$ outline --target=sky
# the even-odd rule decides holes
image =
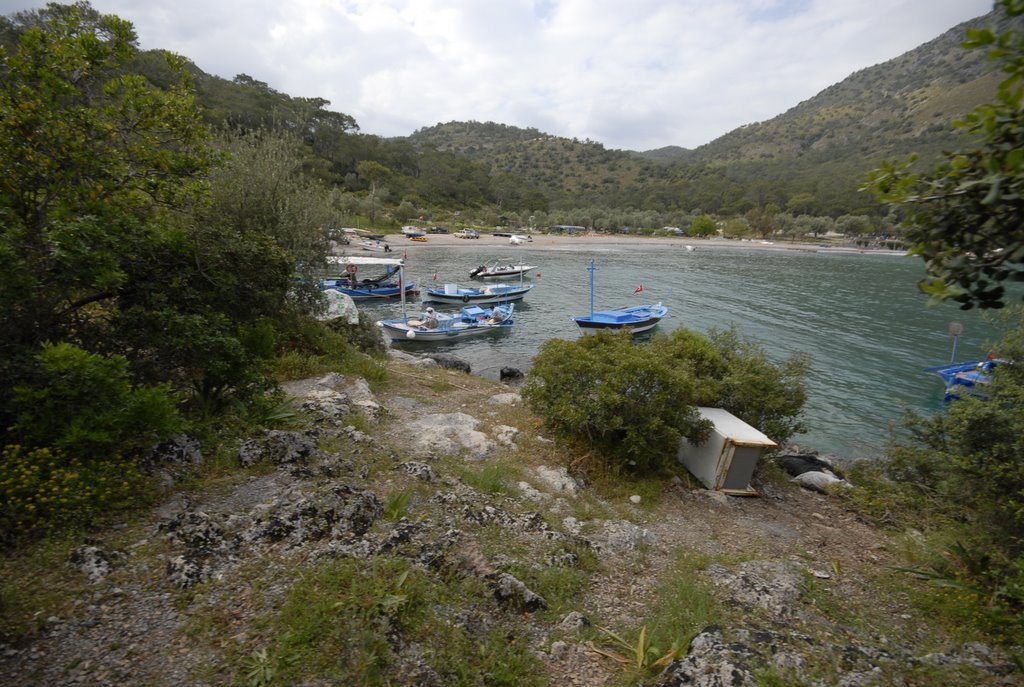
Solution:
[[[143,49],[166,49],[189,58],[203,71],[228,79],[244,73],[289,96],[325,98],[331,102],[327,109],[354,116],[362,133],[390,137],[410,135],[418,129],[450,121],[491,121],[603,144],[606,148],[642,151],[668,146],[697,147],[742,126],[768,120],[860,70],[892,59],[993,8],[993,0],[677,0],[211,0],[91,0],[94,9],[132,21]],[[43,6],[42,0],[0,0],[0,15]]]

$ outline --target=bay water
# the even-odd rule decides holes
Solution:
[[[537,286],[516,306],[513,329],[450,343],[402,342],[394,346],[410,352],[439,351],[466,359],[475,374],[495,380],[506,365],[527,372],[542,343],[550,338],[577,339],[580,335],[570,316],[589,313],[589,262],[596,263],[594,302],[597,310],[662,301],[670,311],[656,331],[669,332],[682,326],[705,334],[710,328],[735,327],[744,338],[759,343],[774,361],[802,352],[810,357],[805,415],[808,432],[792,439],[803,446],[850,458],[873,457],[881,452],[907,408],[928,414],[941,411],[943,386],[938,376],[922,368],[950,362],[954,344],[949,325],[957,321],[964,329],[956,339],[958,361],[984,358],[999,335],[987,316],[977,310],[961,311],[951,302],[930,307],[916,285],[925,272],[921,259],[888,253],[800,250],[704,244],[689,252],[683,242],[653,245],[640,239],[636,243],[586,244],[541,248],[509,247],[496,254],[493,247],[418,247],[407,254],[406,275],[422,288],[450,283],[480,284],[467,276],[474,267],[501,258],[536,266],[526,279]],[[359,306],[377,319],[401,316],[399,302]],[[425,306],[413,300],[406,309],[417,313]],[[642,283],[643,293],[633,293]]]

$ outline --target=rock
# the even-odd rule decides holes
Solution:
[[[522,371],[517,368],[509,367],[501,367],[499,374],[499,378],[501,381],[512,380],[518,380],[523,379],[524,375]]]
[[[433,482],[435,478],[432,468],[425,463],[413,461],[410,461],[399,464],[398,468],[404,470],[409,475],[426,482]]]
[[[572,611],[562,618],[558,625],[558,629],[565,631],[576,631],[591,626],[590,620],[580,612],[576,611]]]
[[[412,438],[409,447],[419,455],[445,454],[450,455],[466,454],[471,459],[483,459],[494,451],[494,443],[485,434],[475,430],[480,421],[466,413],[427,414],[408,424],[406,429]]]
[[[634,504],[640,504],[642,499],[641,500],[641,496],[637,495],[632,495],[629,497],[629,501]]]
[[[522,402],[521,394],[509,392],[510,393],[502,393],[491,396],[488,400],[489,403],[497,405],[515,405]]]
[[[68,565],[77,569],[88,577],[90,583],[95,584],[99,583],[112,571],[111,556],[95,545],[87,544],[77,548],[70,555],[67,560]]]
[[[142,463],[144,468],[168,467],[182,471],[203,465],[203,458],[199,441],[193,437],[182,434],[174,437],[156,446],[143,458]]]
[[[841,471],[835,466],[835,460],[820,456],[817,452],[804,450],[797,447],[789,447],[788,451],[775,456],[773,460],[786,472],[794,477],[813,471],[827,471],[843,479]]]
[[[791,481],[803,487],[826,494],[833,488],[850,487],[850,483],[845,480],[840,478],[826,469],[825,471],[809,471],[794,477]]]
[[[632,523],[621,520],[613,521],[593,521],[599,528],[590,538],[594,546],[599,550],[620,553],[626,553],[635,551],[645,546],[657,543],[657,537],[646,529]]]
[[[497,573],[489,577],[496,600],[503,604],[510,605],[519,610],[530,612],[547,608],[547,602],[541,597],[528,588],[525,584],[509,573]]]
[[[305,433],[277,430],[268,430],[262,438],[252,439],[244,443],[239,450],[239,462],[244,467],[249,467],[257,462],[268,459],[278,465],[306,464],[311,456],[317,452],[317,439]]]
[[[184,546],[188,553],[193,556],[208,556],[227,548],[223,530],[205,513],[201,511],[179,513],[174,517],[161,523],[158,527],[161,532],[166,532],[168,538]]]
[[[775,561],[757,560],[740,563],[735,573],[721,564],[712,564],[705,571],[716,587],[723,587],[727,589],[734,600],[740,603],[765,609],[777,618],[782,619],[790,617],[803,589],[803,579],[799,569],[792,563]]]
[[[469,363],[455,356],[443,354],[429,354],[424,357],[432,360],[443,368],[459,370],[467,374],[471,374],[471,367]]]
[[[554,491],[574,495],[578,494],[579,486],[574,478],[572,478],[565,467],[552,468],[542,465],[537,467],[534,471],[538,478]]]
[[[656,683],[657,687],[755,687],[758,683],[752,673],[746,668],[745,663],[751,658],[756,656],[756,652],[745,645],[733,643],[726,645],[719,626],[709,626],[703,630],[691,641],[688,655],[670,664]]]
[[[508,447],[515,447],[515,439],[518,435],[519,431],[517,428],[505,425],[496,425],[492,431],[494,437],[498,444]]]

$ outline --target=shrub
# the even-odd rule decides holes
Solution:
[[[735,331],[715,332],[709,338],[683,328],[668,336],[657,335],[648,345],[635,345],[628,333],[588,336],[575,341],[550,340],[541,347],[523,391],[524,397],[554,431],[592,445],[615,467],[637,473],[652,472],[673,462],[680,437],[698,443],[706,439],[711,426],[697,415],[696,406],[722,407],[767,433],[780,444],[802,428],[800,416],[805,397],[803,378],[807,363],[803,358],[793,358],[781,364],[771,363],[757,345],[741,340]]]
[[[32,383],[24,383],[14,388],[15,423],[10,434],[23,444],[36,447],[51,447],[86,464],[113,455],[128,455],[170,436],[181,427],[181,421],[171,394],[165,386],[133,387],[129,382],[127,361],[121,356],[105,357],[87,352],[68,343],[45,344],[36,358],[38,369]]]
[[[0,457],[0,543],[9,546],[66,528],[88,525],[124,509],[139,505],[143,495],[147,493],[145,477],[139,469],[136,461],[117,456],[85,462],[48,448],[29,448],[18,445],[5,445]]]

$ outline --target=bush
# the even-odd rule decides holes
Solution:
[[[137,461],[115,456],[86,462],[49,448],[29,448],[18,445],[5,445],[0,457],[0,543],[9,546],[67,528],[93,524],[122,510],[140,505],[147,492],[147,480],[138,467]]]
[[[680,437],[699,443],[707,437],[711,425],[698,417],[696,406],[724,407],[781,443],[803,428],[799,420],[805,396],[802,379],[807,363],[798,357],[777,366],[769,361],[758,346],[741,340],[733,330],[713,334],[710,338],[681,328],[669,336],[658,335],[647,345],[635,345],[628,333],[587,336],[576,341],[550,340],[541,347],[523,391],[524,397],[555,431],[592,445],[617,468],[636,473],[652,472],[673,462]]]
[[[986,398],[964,397],[930,418],[911,413],[904,420],[912,438],[895,444],[873,472],[872,497],[849,497],[858,509],[884,519],[887,524],[944,532],[957,544],[936,554],[936,560],[948,561],[954,558],[961,563],[954,567],[938,566],[928,576],[988,595],[1015,619],[1007,621],[1024,626],[1024,447],[1024,367],[1018,363],[1024,359],[1024,307],[1006,308],[1003,339],[995,348],[1000,358],[1018,362],[996,366]]]
[[[15,440],[28,446],[53,448],[86,464],[113,455],[129,455],[158,443],[180,429],[181,421],[173,398],[165,386],[132,387],[129,381],[127,361],[121,355],[108,358],[87,352],[68,343],[45,344],[36,358],[38,367],[32,383],[22,383],[14,389],[13,403],[15,420],[11,433]]]

